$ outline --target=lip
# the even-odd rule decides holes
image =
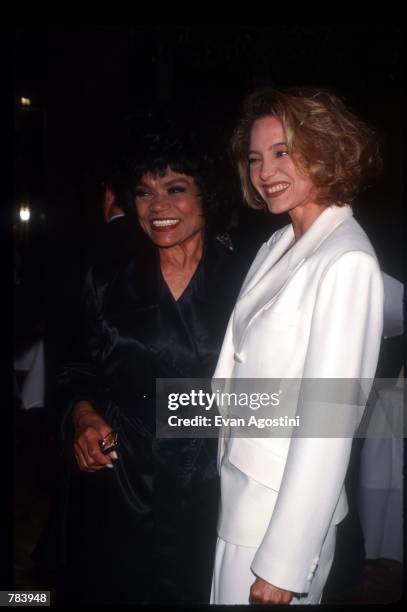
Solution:
[[[178,227],[180,223],[180,219],[165,217],[161,218],[158,218],[150,219],[150,226],[154,232],[169,232],[173,230]],[[164,222],[172,222],[171,224],[167,225],[155,225],[154,223],[155,221]]]
[[[264,194],[267,198],[271,198],[273,199],[278,197],[282,194],[286,192],[290,186],[290,183],[283,181],[278,181],[271,183],[263,184],[262,187]],[[272,189],[280,186],[285,187],[274,191],[269,191]]]

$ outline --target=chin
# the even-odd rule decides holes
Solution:
[[[168,241],[164,241],[159,239],[153,239],[153,243],[158,247],[163,248],[170,248],[168,247],[176,246],[177,242]]]
[[[267,208],[270,213],[275,214],[281,214],[285,212],[287,212],[288,208],[287,207],[283,205],[279,205],[276,203],[271,203],[267,202]]]
[[[182,242],[180,239],[162,236],[153,236],[151,239],[156,246],[164,248],[167,248],[176,246]]]

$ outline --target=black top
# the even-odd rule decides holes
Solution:
[[[112,427],[120,431],[119,459],[114,468],[86,474],[73,467],[64,513],[68,509],[67,583],[71,599],[96,602],[157,602],[175,603],[209,602],[211,577],[216,537],[216,526],[219,482],[216,470],[216,439],[165,440],[155,439],[155,378],[160,377],[211,377],[214,371],[229,317],[250,261],[244,263],[214,238],[205,241],[203,257],[186,290],[176,302],[162,277],[157,250],[151,249],[141,257],[132,256],[122,265],[99,264],[89,270],[84,291],[84,332],[85,358],[82,362],[67,365],[61,378],[61,385],[70,400],[88,399]],[[64,430],[69,429],[70,416],[66,417]]]

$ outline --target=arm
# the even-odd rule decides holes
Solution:
[[[102,416],[106,391],[102,375],[98,366],[98,353],[103,342],[101,306],[93,277],[93,270],[90,268],[85,281],[82,296],[81,310],[82,316],[81,358],[78,362],[66,364],[59,377],[59,389],[65,400],[65,406],[61,429],[62,437],[65,438],[68,430],[72,431],[74,453],[80,469],[91,472],[102,469],[107,466],[112,468],[112,459],[117,459],[117,455],[114,451],[107,456],[102,453],[98,443],[113,430]]]
[[[278,497],[269,526],[252,564],[252,569],[255,574],[271,584],[293,592],[307,592],[319,559],[319,554],[341,493],[347,469],[352,442],[351,438],[294,438],[291,441],[283,478]],[[373,379],[376,367],[382,330],[383,291],[381,274],[376,260],[370,255],[360,252],[351,252],[342,256],[331,265],[321,280],[314,308],[308,349],[302,378],[356,378]]]

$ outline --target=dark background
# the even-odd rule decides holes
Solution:
[[[311,85],[329,88],[339,95],[377,131],[384,160],[384,171],[372,187],[361,194],[354,213],[367,232],[376,250],[383,270],[403,281],[403,137],[405,109],[403,75],[403,32],[401,26],[377,25],[306,26],[302,25],[260,27],[228,26],[92,26],[76,28],[46,27],[22,27],[7,33],[12,53],[14,153],[11,159],[13,180],[12,203],[14,266],[21,272],[19,301],[22,316],[14,315],[20,347],[31,334],[41,335],[44,331],[33,327],[63,299],[63,273],[57,255],[59,243],[67,257],[83,248],[88,233],[103,224],[101,207],[103,168],[117,153],[117,135],[127,122],[143,124],[153,113],[176,109],[187,116],[195,117],[208,126],[208,134],[220,147],[225,146],[236,116],[239,104],[247,93],[258,87],[269,85],[276,87]],[[48,291],[59,285],[48,311],[39,304],[39,287],[48,282]],[[7,589],[12,582],[12,568],[5,567],[0,586]],[[32,214],[29,223],[20,222],[19,212],[22,205],[28,205]],[[2,541],[3,557],[11,557],[11,541]],[[55,253],[54,277],[47,271]],[[22,95],[32,101],[28,108],[21,105]],[[12,510],[5,505],[6,523],[10,522]],[[4,490],[14,489],[9,479]],[[219,180],[230,180],[220,174]]]
[[[14,33],[15,126],[14,187],[14,227],[17,240],[40,242],[45,237],[64,235],[101,222],[100,199],[100,170],[106,158],[115,154],[115,136],[124,119],[143,123],[151,113],[173,107],[206,120],[215,142],[226,143],[240,100],[252,89],[265,85],[276,86],[313,85],[331,88],[377,130],[385,163],[384,172],[374,187],[362,195],[355,214],[367,231],[377,251],[383,270],[401,279],[402,168],[404,109],[402,74],[402,28],[386,24],[382,26],[276,26],[263,28],[236,26],[132,26],[99,26],[76,28],[20,28]],[[18,219],[21,202],[29,202],[31,213],[28,231]],[[32,100],[30,108],[22,107],[19,100],[22,95]]]

